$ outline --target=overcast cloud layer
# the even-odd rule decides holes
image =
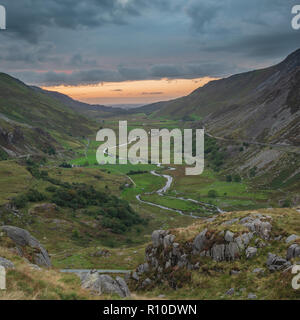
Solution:
[[[0,51],[1,71],[9,73],[30,84],[43,85],[69,85],[92,84],[101,82],[169,78],[196,78],[205,76],[220,77],[252,69],[266,66],[278,62],[291,52],[300,47],[300,31],[296,31],[291,28],[291,8],[298,2],[291,0],[122,0],[0,0],[0,4],[5,5],[7,12],[7,31],[0,31]]]

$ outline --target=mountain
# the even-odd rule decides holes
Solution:
[[[74,137],[81,137],[94,133],[97,127],[97,124],[70,109],[69,107],[56,99],[54,99],[40,91],[34,89],[20,81],[4,73],[0,73],[0,159],[5,158],[9,155],[13,156],[37,152],[55,153],[55,150],[63,150],[62,144],[67,145],[69,141],[74,140]]]
[[[36,91],[46,95],[51,98],[63,104],[68,107],[75,112],[83,115],[88,118],[95,120],[98,120],[120,114],[125,114],[126,110],[119,108],[108,107],[103,105],[92,105],[75,100],[66,95],[53,91],[49,91],[42,89],[38,87],[31,87]]]
[[[157,117],[168,117],[178,119],[183,119],[192,115],[202,118],[208,130],[218,136],[225,136],[256,141],[300,145],[300,49],[290,55],[282,62],[274,66],[231,76],[231,77],[211,82],[193,92],[188,96],[173,100],[143,107],[145,109],[153,109]]]

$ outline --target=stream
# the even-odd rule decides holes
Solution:
[[[164,196],[165,193],[169,190],[171,186],[173,181],[173,177],[169,175],[163,174],[159,174],[153,170],[150,173],[155,176],[160,177],[167,179],[167,181],[164,187],[152,193],[147,193],[150,194],[156,193],[160,196]],[[162,209],[179,213],[180,215],[189,216],[196,219],[198,219],[201,217],[196,216],[191,213],[189,215],[180,210],[171,208],[154,203],[142,200],[141,198],[141,194],[140,194],[136,196],[137,200],[142,203],[157,207],[161,209]],[[223,213],[225,211],[222,211],[219,207],[209,204],[192,199],[188,198],[180,197],[169,197],[171,198],[178,199],[183,201],[192,202],[200,205],[205,207],[209,210],[211,211],[214,209],[218,211],[219,213]],[[177,170],[174,168],[169,168],[170,172],[171,171]],[[162,164],[158,164],[159,168]]]
[[[201,218],[192,214],[194,213],[187,214],[180,210],[171,208],[154,203],[142,200],[141,198],[141,194],[137,194],[136,198],[139,202],[145,204],[160,208],[161,209],[178,213],[181,215],[185,216],[189,216],[196,219],[197,219]],[[164,174],[160,174],[153,170],[154,171],[150,171],[151,174],[158,177],[162,177],[166,179],[166,183],[164,187],[152,193],[147,193],[150,194],[156,193],[160,196],[165,196],[164,194],[169,190],[171,186],[173,181],[173,177],[169,175]],[[192,199],[188,198],[187,199],[182,197],[172,197],[170,198],[178,199],[183,201],[192,202],[200,205],[205,208],[209,211],[213,211],[215,210],[220,213],[225,213],[219,207],[209,204]],[[120,145],[119,147],[131,144],[131,143],[136,141],[137,139],[136,138],[131,140],[128,143]],[[108,153],[108,148],[107,148],[102,152],[107,156],[115,156]],[[169,167],[168,170],[173,171],[177,169],[175,168]],[[161,167],[161,163],[156,163],[157,167],[159,168]],[[135,185],[134,181],[128,176],[127,176],[134,184]],[[119,146],[115,146],[111,148],[116,148]]]

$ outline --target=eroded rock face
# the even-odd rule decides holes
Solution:
[[[82,288],[87,289],[93,292],[98,295],[107,294],[116,294],[123,298],[130,296],[130,292],[128,287],[124,279],[120,277],[116,277],[115,281],[111,276],[105,275],[101,275],[97,272],[91,271],[82,277]]]
[[[49,256],[47,252],[37,239],[31,236],[29,232],[23,229],[11,226],[4,226],[0,227],[0,231],[4,232],[15,244],[17,249],[18,254],[26,258],[31,262],[39,266],[46,267],[51,267],[51,261]]]

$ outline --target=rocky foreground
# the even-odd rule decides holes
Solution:
[[[300,298],[300,291],[294,290],[291,285],[292,273],[292,266],[300,263],[300,213],[296,210],[289,210],[275,209],[262,212],[245,212],[227,213],[199,222],[188,228],[169,230],[157,230],[152,233],[152,243],[146,248],[145,263],[140,265],[131,275],[129,282],[132,290],[154,291],[163,290],[172,297],[180,297],[180,292],[185,296],[196,298],[204,297],[213,299],[230,297],[254,299],[259,298],[265,299],[270,298]]]

